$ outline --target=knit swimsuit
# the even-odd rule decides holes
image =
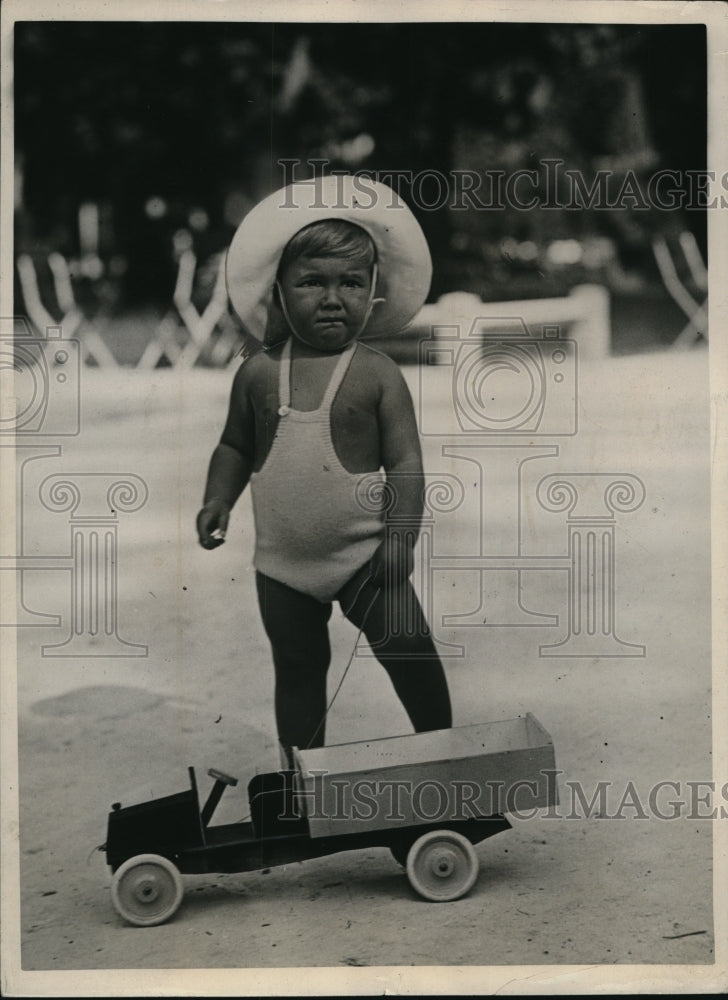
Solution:
[[[250,484],[256,528],[255,568],[262,573],[322,602],[329,602],[376,551],[383,537],[384,516],[380,504],[371,501],[383,493],[375,485],[384,481],[383,473],[351,473],[344,468],[336,454],[331,434],[331,407],[356,349],[354,342],[341,353],[318,410],[300,411],[290,408],[291,340],[284,346],[279,369],[279,422],[271,449],[261,469],[251,476]]]

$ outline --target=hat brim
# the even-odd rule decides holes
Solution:
[[[362,336],[373,337],[398,333],[409,324],[427,298],[432,274],[432,264],[428,246],[419,224],[410,210],[391,188],[367,177],[352,175],[329,175],[283,188],[264,199],[246,215],[233,238],[226,256],[226,284],[231,303],[247,331],[261,341],[265,340],[273,289],[281,253],[294,234],[311,223],[328,219],[342,219],[360,226],[374,241],[378,255],[378,278],[376,296],[385,300],[375,304]]]

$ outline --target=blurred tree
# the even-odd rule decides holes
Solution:
[[[18,213],[18,249],[76,251],[78,205],[91,199],[102,205],[107,249],[127,258],[126,290],[129,300],[168,302],[174,277],[174,234],[186,233],[202,256],[223,248],[241,216],[257,199],[284,181],[279,158],[327,158],[332,169],[439,171],[446,176],[453,167],[512,170],[532,167],[545,157],[560,158],[586,175],[607,164],[612,170],[706,169],[705,29],[702,25],[386,24],[55,22],[17,23],[15,39],[15,125],[23,197]],[[485,266],[496,267],[490,248],[507,235],[539,240],[555,235],[612,234],[629,263],[645,266],[650,233],[679,214],[522,211],[460,212],[415,208],[440,263],[434,294],[447,289],[471,265],[478,281]],[[704,241],[704,212],[679,216]],[[436,199],[432,185],[419,193]]]

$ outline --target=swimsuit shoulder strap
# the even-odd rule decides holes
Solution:
[[[347,371],[357,346],[355,341],[343,351],[335,367],[321,402],[319,410],[328,410],[333,401]],[[282,351],[279,370],[279,406],[284,407],[290,407],[291,340],[289,339],[285,344]]]
[[[322,410],[328,410],[331,406],[338,390],[346,374],[356,349],[356,342],[352,342],[342,353],[334,370],[328,386],[322,400],[321,407]]]

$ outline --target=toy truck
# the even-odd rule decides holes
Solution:
[[[249,819],[231,824],[211,825],[212,817],[226,787],[237,785],[237,779],[212,768],[207,774],[215,781],[201,809],[194,767],[188,767],[190,787],[178,793],[127,807],[115,802],[109,815],[105,851],[112,874],[112,901],[119,915],[135,926],[153,926],[173,917],[183,898],[182,874],[253,871],[350,850],[384,846],[405,869],[412,888],[427,901],[458,900],[472,888],[478,876],[478,858],[473,845],[511,827],[505,814],[557,804],[553,740],[530,712],[520,718],[422,733],[294,751],[294,769],[256,774],[248,784]]]

